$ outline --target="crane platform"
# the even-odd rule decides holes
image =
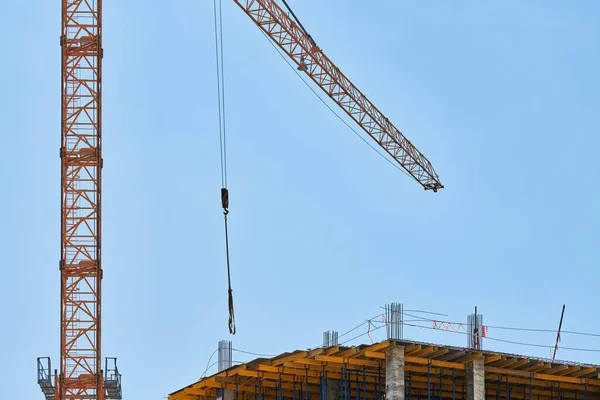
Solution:
[[[51,366],[51,361],[49,357],[41,357],[37,359],[38,369],[37,367],[38,379],[38,383],[44,395],[46,400],[55,400],[55,389],[52,381]]]

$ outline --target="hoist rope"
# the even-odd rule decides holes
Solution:
[[[221,195],[223,208],[225,229],[226,258],[227,267],[228,287],[228,300],[229,318],[228,325],[230,334],[235,335],[236,331],[233,298],[231,283],[230,263],[229,250],[229,246],[227,217],[229,212],[228,207],[229,199],[228,190],[225,188],[221,188]]]
[[[225,92],[224,85],[223,38],[222,7],[222,0],[213,0],[214,10],[216,63],[217,73],[218,112],[219,120],[220,157],[221,167],[221,179],[222,183],[221,194],[221,201],[223,209],[225,232],[226,262],[227,266],[228,290],[228,305],[229,315],[228,326],[230,334],[236,334],[233,298],[231,283],[231,275],[229,249],[228,229],[229,197],[227,186],[227,157],[226,134]]]
[[[227,188],[227,159],[226,136],[225,99],[224,81],[223,52],[222,7],[221,0],[217,0],[213,0],[214,10],[215,45],[217,80],[218,109],[219,125],[220,146],[221,168],[221,173],[222,187]],[[217,9],[217,1],[219,3]]]

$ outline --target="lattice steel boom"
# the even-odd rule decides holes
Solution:
[[[52,375],[49,357],[45,366],[43,359],[38,359],[38,381],[47,400],[64,400],[121,398],[120,376],[116,367],[116,359],[111,359],[111,367],[106,366],[107,374],[103,376],[101,360],[101,282],[102,278],[101,245],[102,121],[101,117],[102,79],[102,0],[62,0],[62,30],[60,40],[62,59],[62,113],[60,158],[61,162],[61,258],[59,264],[61,283],[60,368]]]
[[[427,190],[437,191],[443,187],[431,164],[425,157],[371,102],[331,61],[313,41],[311,37],[273,0],[234,0],[259,27],[276,44],[296,63],[299,69],[303,71],[368,134],[406,171]]]

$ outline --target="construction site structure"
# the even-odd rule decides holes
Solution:
[[[229,368],[195,382],[170,394],[167,400],[211,400],[215,399],[266,400],[430,400],[600,400],[600,365],[559,361],[497,352],[400,340],[386,340],[379,343],[349,347],[343,346],[290,351],[271,358],[261,358]]]
[[[60,362],[57,370],[53,371],[49,357],[38,358],[38,382],[47,400],[88,400],[121,399],[121,376],[117,367],[116,358],[106,358],[103,369],[101,354],[101,316],[102,280],[103,276],[101,250],[102,145],[102,0],[62,0],[62,29],[60,37],[62,67],[61,92],[61,143],[59,152],[61,163],[61,252],[59,264],[60,276]]]

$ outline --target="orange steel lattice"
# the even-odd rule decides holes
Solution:
[[[60,374],[56,377],[55,388],[57,400],[78,399],[104,399],[104,385],[101,367],[101,212],[101,62],[102,0],[62,0],[62,128],[60,156],[61,160],[62,213],[61,234],[61,333]]]
[[[299,70],[303,71],[369,135],[402,167],[427,190],[437,191],[443,187],[431,164],[425,157],[374,105],[331,61],[316,45],[310,36],[295,22],[272,0],[234,0],[244,11],[297,65]]]

